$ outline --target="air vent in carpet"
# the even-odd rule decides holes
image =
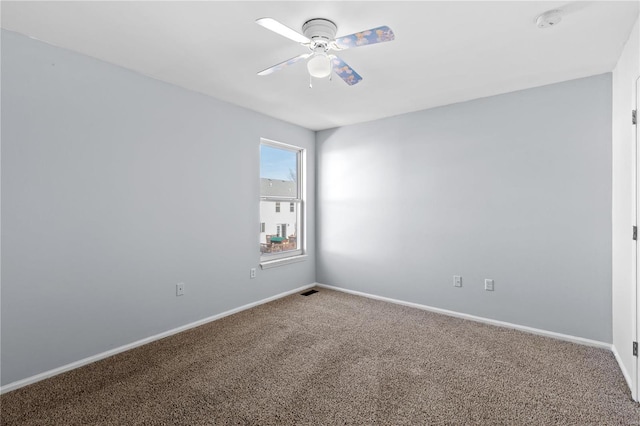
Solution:
[[[308,296],[310,295],[319,292],[316,290],[310,290],[301,294],[303,296]]]

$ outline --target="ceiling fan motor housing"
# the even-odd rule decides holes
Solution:
[[[336,24],[329,20],[322,18],[315,18],[305,22],[302,27],[303,34],[313,42],[326,45],[331,41],[334,40],[337,29]]]

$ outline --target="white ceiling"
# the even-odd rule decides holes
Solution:
[[[446,2],[352,1],[246,2],[242,1],[158,2],[17,2],[1,1],[1,27],[128,68],[158,79],[315,130],[334,127],[611,71],[614,67],[638,14],[639,1],[561,2],[554,1]],[[343,51],[339,55],[365,79],[355,86],[348,86],[340,79],[316,81],[311,90],[305,64],[301,62],[268,76],[256,76],[258,71],[306,51],[303,47],[254,23],[260,17],[271,17],[298,31],[306,20],[316,17],[329,18],[338,25],[338,36],[383,25],[391,27],[397,36],[395,41]],[[540,13],[557,8],[565,10],[564,18],[557,27],[541,30],[536,27],[535,20]]]

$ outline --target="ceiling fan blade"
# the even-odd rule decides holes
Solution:
[[[272,18],[261,18],[256,20],[256,23],[282,36],[294,41],[301,43],[309,43],[310,41],[308,38],[292,29],[279,22]]]
[[[305,53],[298,56],[292,58],[257,73],[259,76],[263,76],[268,75],[283,68],[287,66],[295,63],[300,60],[305,59],[312,55],[312,53]]]
[[[333,71],[349,85],[354,85],[358,83],[362,80],[362,77],[356,72],[340,58],[332,54]]]
[[[334,43],[338,49],[344,49],[395,40],[395,36],[392,30],[387,25],[375,28],[337,38]]]

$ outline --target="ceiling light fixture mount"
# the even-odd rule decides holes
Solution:
[[[327,19],[321,18],[314,18],[305,22],[302,27],[303,35],[316,44],[323,44],[328,45],[328,43],[334,39],[337,31],[337,27],[335,23]]]
[[[550,10],[542,14],[536,19],[536,23],[537,27],[541,29],[548,28],[555,26],[560,23],[562,19],[563,11],[558,9],[553,9],[555,10]]]

